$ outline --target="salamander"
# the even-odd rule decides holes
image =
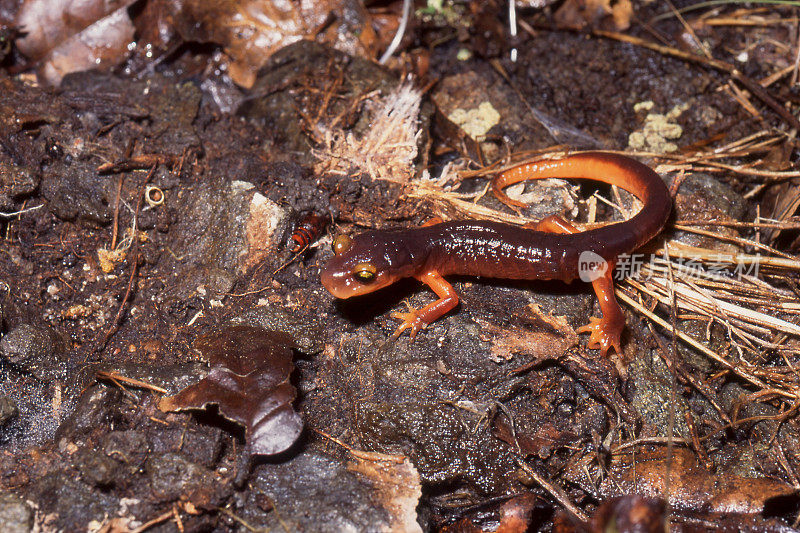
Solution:
[[[408,329],[412,338],[424,327],[456,307],[460,298],[443,276],[464,275],[519,280],[561,280],[567,282],[580,278],[592,282],[603,317],[591,317],[589,323],[576,331],[590,333],[588,348],[599,348],[604,357],[612,346],[621,355],[620,337],[626,323],[614,295],[612,277],[615,263],[619,255],[631,252],[657,235],[666,223],[671,213],[671,196],[661,177],[648,166],[626,156],[600,152],[590,152],[567,156],[558,160],[542,160],[525,163],[502,172],[493,181],[495,193],[513,203],[503,192],[504,187],[525,180],[552,178],[590,179],[619,186],[636,196],[643,204],[642,209],[629,220],[582,231],[560,217],[552,216],[525,227],[490,221],[475,220],[437,221],[410,229],[367,231],[354,236],[340,235],[333,241],[334,255],[320,273],[322,284],[334,297],[344,299],[372,292],[392,284],[402,278],[413,277],[430,287],[439,299],[419,309],[409,308],[407,312],[394,312],[391,317],[402,320],[393,337]]]

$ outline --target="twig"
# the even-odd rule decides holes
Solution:
[[[615,294],[618,298],[655,323],[708,357],[752,384],[762,389],[766,389],[770,388],[766,384],[751,373],[728,361],[690,336],[672,326],[654,313],[645,308],[624,292],[618,288],[615,290]],[[781,390],[781,395],[795,400],[799,395],[787,391]]]
[[[314,429],[315,432],[341,446],[354,456],[360,459],[376,462],[392,462],[397,464],[401,464],[406,461],[406,457],[402,455],[385,454],[378,452],[370,452],[356,449],[340,440],[318,429]]]
[[[728,221],[711,221],[698,219],[676,220],[675,225],[686,226],[716,226],[738,228],[761,228],[786,230],[791,229],[800,229],[800,222],[750,222]]]
[[[118,382],[123,382],[133,386],[164,394],[170,392],[165,389],[133,378],[129,378],[116,372],[98,371],[96,375],[97,379],[106,379]]]
[[[120,174],[118,181],[115,199],[113,218],[112,235],[112,240],[110,250],[114,250],[116,246],[116,242],[118,237],[119,217],[119,209],[121,193],[123,183],[124,179],[124,174]]]
[[[117,330],[121,321],[122,315],[132,291],[132,289],[138,270],[138,258],[139,239],[135,237],[136,227],[136,223],[143,201],[145,187],[154,174],[157,166],[153,165],[141,185],[133,218],[133,234],[134,250],[132,256],[132,267],[126,291],[121,302],[117,313],[113,321],[111,326],[105,334],[101,342],[96,345],[89,355],[96,353],[103,349],[111,337]]]
[[[11,218],[37,210],[43,207],[46,204],[42,204],[28,208],[23,209],[13,212],[0,212],[0,218]]]
[[[521,459],[514,457],[517,464],[543,488],[549,493],[569,512],[577,519],[584,523],[588,522],[588,517],[578,508],[571,502],[565,492],[561,488],[547,480]]]
[[[171,510],[154,518],[143,524],[139,527],[130,531],[130,533],[141,533],[151,528],[156,525],[164,522],[174,515],[174,510]]]

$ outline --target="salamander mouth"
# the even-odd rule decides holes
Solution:
[[[390,277],[378,272],[376,279],[369,283],[365,283],[354,278],[354,276],[348,271],[330,269],[326,269],[321,272],[321,281],[323,286],[335,297],[341,299],[345,299],[370,293],[390,285],[393,281]]]

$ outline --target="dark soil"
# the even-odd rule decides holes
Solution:
[[[699,474],[686,465],[688,492],[713,478],[729,484],[729,516],[707,499],[673,496],[672,528],[710,527],[717,520],[734,528],[789,530],[795,522],[800,440],[796,417],[782,418],[787,404],[742,402],[753,389],[685,346],[678,352],[682,367],[714,391],[711,399],[674,375],[657,353],[671,342],[628,310],[624,358],[602,358],[570,329],[585,324],[597,301],[588,286],[458,279],[453,283],[463,300],[458,310],[411,339],[388,340],[396,325],[389,313],[430,302],[433,296],[409,280],[355,301],[336,301],[320,284],[319,271],[331,254],[327,238],[295,256],[287,249],[288,238],[301,216],[315,212],[333,221],[330,233],[416,225],[437,214],[430,200],[407,196],[402,184],[374,180],[365,173],[318,172],[320,159],[309,116],[360,135],[370,128],[361,98],[372,91],[389,92],[404,78],[399,71],[304,40],[278,51],[259,73],[254,88],[244,92],[211,75],[186,75],[187,62],[209,59],[209,47],[191,44],[139,75],[90,71],[68,75],[58,88],[43,88],[17,75],[9,56],[0,70],[0,364],[0,520],[8,531],[128,531],[153,521],[146,531],[400,531],[387,491],[401,493],[415,482],[370,478],[352,466],[356,457],[325,434],[361,450],[406,456],[419,476],[422,494],[415,512],[421,530],[496,528],[506,501],[533,492],[529,529],[579,530],[541,480],[553,485],[584,514],[608,521],[616,498],[643,491],[610,451],[613,444],[643,438],[641,463],[664,451],[668,434],[691,442],[702,419],[709,462]],[[419,19],[405,48],[427,53],[432,87],[423,100],[418,171],[441,169],[447,158],[483,157],[489,163],[514,152],[564,144],[574,148],[629,149],[629,135],[643,127],[647,113],[634,105],[651,100],[653,113],[665,114],[681,105],[679,148],[720,136],[729,142],[764,129],[788,131],[787,123],[756,98],[757,118],[731,96],[724,73],[628,44],[585,33],[554,29],[548,11],[522,10],[537,32],[508,40],[502,13],[472,9],[466,29]],[[242,324],[288,333],[296,344],[291,382],[305,429],[295,445],[275,457],[248,457],[244,430],[211,407],[209,411],[161,412],[159,386],[173,395],[209,373],[195,341]],[[745,193],[753,186],[734,176],[694,174],[676,192],[676,218],[698,218],[698,211],[751,221],[758,203]],[[448,136],[447,109],[472,109],[488,100],[501,117],[482,144],[460,145]],[[732,62],[746,30],[720,26],[701,35],[717,58]],[[526,212],[536,217],[568,211],[585,215],[586,188],[571,205],[561,189]],[[773,55],[764,47],[752,50],[744,74],[758,80],[773,72]],[[723,430],[717,408],[755,422]],[[659,22],[654,31],[670,39],[684,31],[674,18]],[[235,94],[236,108],[223,112],[214,96],[221,87]],[[766,484],[751,496],[736,492],[752,480]],[[778,42],[790,42],[782,24],[769,29]],[[655,8],[636,5],[638,20],[647,20]],[[463,183],[461,191],[485,186],[481,178]],[[708,343],[724,343],[724,331],[713,331]],[[334,85],[336,95],[324,106],[322,95]],[[593,480],[586,465],[609,474]],[[647,511],[664,520],[663,504]],[[545,113],[545,121],[534,118],[530,106]],[[145,195],[154,194],[164,202],[148,204]],[[518,61],[508,60],[512,45],[518,49]],[[629,33],[649,37],[639,24]],[[494,197],[481,203],[502,210]]]

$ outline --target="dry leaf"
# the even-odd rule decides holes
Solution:
[[[636,455],[622,456],[610,470],[615,473],[601,484],[601,492],[607,496],[614,496],[626,494],[637,494],[653,497],[661,497],[669,493],[669,503],[672,508],[687,510],[750,514],[763,512],[766,500],[795,493],[795,489],[783,482],[766,478],[746,478],[725,472],[712,474],[698,464],[692,451],[682,448],[674,448],[671,463],[665,451],[659,451],[649,454],[640,451]],[[626,469],[620,473],[621,468]]]
[[[555,13],[555,19],[558,26],[573,29],[583,29],[589,27],[609,26],[616,31],[624,31],[630,27],[630,20],[633,14],[633,9],[630,0],[618,0],[614,2],[610,0],[566,0]]]
[[[362,460],[348,465],[348,469],[359,473],[369,479],[373,486],[377,503],[390,515],[390,531],[399,533],[403,532],[414,533],[422,531],[417,520],[417,507],[422,494],[419,473],[410,460],[406,459],[401,463],[390,461],[380,461]]]
[[[28,58],[39,63],[39,77],[48,84],[57,85],[66,74],[93,68],[108,68],[120,63],[127,55],[128,45],[134,38],[134,29],[126,9],[135,0],[114,0],[90,2],[74,0],[63,1],[53,0],[27,0],[18,13],[16,23],[25,35],[16,42],[18,49]]]
[[[271,0],[224,0],[213,2],[202,0],[190,0],[181,2],[164,2],[165,8],[170,11],[175,28],[185,41],[208,42],[221,45],[232,60],[228,71],[234,82],[247,89],[253,85],[258,70],[276,50],[304,38],[312,39],[318,30],[323,27],[331,13],[342,8],[343,0],[326,0],[315,2],[290,2]]]

